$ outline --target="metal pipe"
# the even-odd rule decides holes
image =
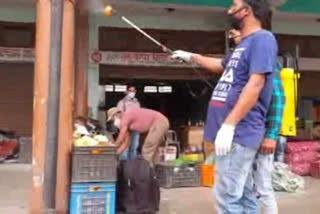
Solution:
[[[126,22],[126,23],[130,25],[134,28],[139,32],[142,34],[157,45],[161,47],[164,47],[164,45],[159,42],[148,34],[133,23],[130,20],[123,16],[121,16],[121,19]]]
[[[110,6],[109,6],[104,9],[108,11],[107,15],[112,15],[112,13],[116,14],[117,15],[125,22],[135,29],[150,40],[154,43],[162,48],[162,51],[167,52],[165,53],[173,54],[173,51],[169,48],[162,44],[147,33],[127,18],[118,13],[117,11]],[[212,89],[213,89],[213,85],[207,80],[202,76],[201,72],[196,69],[191,62],[191,66],[194,72],[198,74],[201,79]],[[179,62],[182,63],[187,63],[182,59],[178,59]]]
[[[131,21],[127,18],[124,16],[120,14],[114,9],[112,9],[114,13],[115,14],[119,16],[120,16],[121,19],[129,25],[135,29],[150,40],[151,41],[157,45],[162,48],[163,51],[168,53],[171,54],[173,53],[173,51],[164,45],[162,44],[147,33]]]
[[[55,209],[56,178],[57,170],[57,157],[58,125],[59,111],[60,89],[61,60],[62,29],[63,13],[63,0],[51,0],[51,30],[50,53],[50,66],[49,83],[48,87],[49,87],[48,101],[47,124],[46,123],[47,133],[45,159],[44,187],[44,201],[46,210],[50,211]]]
[[[162,48],[163,51],[170,54],[173,54],[173,51],[169,48],[162,44],[144,31],[127,18],[126,17],[119,14],[116,10],[112,9],[113,12],[119,16],[125,22],[131,26],[143,35],[145,36],[154,43]],[[211,83],[203,77],[201,73],[191,64],[191,66],[194,72],[198,74],[201,79],[212,89],[213,89],[213,87]],[[188,63],[181,59],[177,60],[181,63]]]

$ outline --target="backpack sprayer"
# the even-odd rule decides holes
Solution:
[[[298,119],[299,94],[298,82],[300,78],[298,62],[299,58],[299,50],[297,46],[296,53],[296,57],[286,56],[284,58],[284,64],[280,74],[286,99],[283,113],[282,124],[280,131],[280,134],[286,136],[297,136],[297,130],[296,123]]]

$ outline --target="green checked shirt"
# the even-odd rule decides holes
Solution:
[[[266,129],[265,138],[270,138],[276,140],[278,139],[279,133],[281,127],[283,112],[284,107],[285,103],[285,96],[282,83],[280,76],[281,65],[278,61],[277,65],[277,69],[273,80],[273,91],[271,103],[267,114]]]

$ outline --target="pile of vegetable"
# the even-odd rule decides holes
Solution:
[[[186,159],[182,157],[179,157],[179,158],[175,160],[170,163],[172,166],[179,167],[186,165],[194,165],[198,164],[198,161],[190,160],[191,159]]]
[[[114,146],[113,142],[106,136],[104,135],[93,132],[88,132],[88,131],[85,126],[77,125],[75,130],[73,134],[73,145],[79,147],[88,147],[93,146],[91,147],[98,146]]]

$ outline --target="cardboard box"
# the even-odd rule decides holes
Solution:
[[[193,145],[197,146],[201,146],[203,143],[203,127],[201,126],[187,126],[183,128],[183,141],[185,146]]]

